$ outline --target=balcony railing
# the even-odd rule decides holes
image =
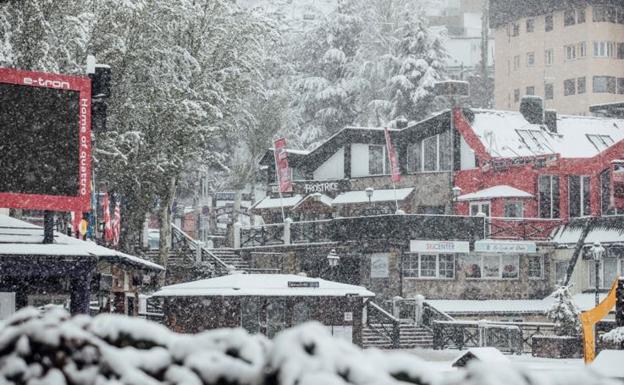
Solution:
[[[285,227],[283,223],[281,224],[272,224],[259,226],[243,227],[240,228],[240,247],[245,247],[264,246],[285,244]]]
[[[516,240],[548,240],[554,229],[563,224],[561,219],[524,218],[492,217],[488,217],[485,221],[485,227],[484,231],[487,238],[495,239]]]

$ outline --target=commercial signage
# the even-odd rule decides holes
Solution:
[[[319,288],[319,282],[317,281],[288,281],[288,287],[291,288]]]
[[[481,240],[475,242],[475,252],[494,253],[535,253],[537,250],[536,244],[533,242],[521,241],[495,241]]]
[[[342,192],[349,191],[352,189],[349,180],[329,180],[327,181],[293,181],[292,184],[293,192],[305,195],[315,193],[320,193],[334,196]],[[278,185],[272,185],[271,188],[273,193],[279,193]]]
[[[469,246],[469,242],[465,241],[457,241],[415,240],[410,240],[410,252],[427,253],[467,253],[470,251]]]
[[[91,80],[87,77],[82,77],[0,68],[0,163],[0,207],[62,211],[91,211]]]
[[[389,261],[388,254],[372,254],[371,257],[371,269],[370,278],[389,278]]]

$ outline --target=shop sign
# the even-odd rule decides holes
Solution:
[[[319,282],[317,281],[288,281],[288,287],[291,288],[319,288]]]
[[[344,312],[344,321],[351,322],[353,321],[353,313],[351,312]]]
[[[372,254],[371,257],[371,269],[370,278],[389,278],[389,259],[387,254]]]
[[[439,241],[431,240],[433,241],[423,240],[410,240],[410,252],[425,253],[468,253],[470,250],[469,246],[469,242],[465,241]]]
[[[535,242],[517,241],[490,241],[485,240],[481,241],[475,241],[475,252],[494,253],[535,253],[537,249]]]

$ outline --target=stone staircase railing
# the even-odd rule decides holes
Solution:
[[[231,269],[229,265],[228,265],[202,245],[201,242],[196,241],[174,224],[172,224],[172,249],[177,251],[178,255],[182,255],[186,258],[201,264],[208,264],[211,268],[215,276],[220,276],[227,275]]]

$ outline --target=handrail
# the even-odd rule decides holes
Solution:
[[[376,310],[380,312],[392,321],[395,322],[399,323],[400,321],[399,319],[395,317],[373,301],[368,301],[369,306],[372,306]]]
[[[377,304],[369,300],[366,302],[367,308],[367,312],[366,323],[368,327],[378,335],[390,341],[392,348],[400,348],[400,320],[395,317],[382,308]],[[375,320],[379,322],[371,322],[371,318],[374,318],[374,313],[383,318],[384,319]],[[388,323],[390,323],[390,327],[388,327]]]
[[[195,247],[196,251],[198,246],[201,250],[203,260],[203,253],[207,253],[209,257],[216,262],[215,267],[219,269],[221,273],[225,272],[226,273],[229,271],[230,267],[218,257],[206,248],[200,244],[181,229],[179,227],[172,223],[172,229],[177,232],[185,238],[187,242]]]

